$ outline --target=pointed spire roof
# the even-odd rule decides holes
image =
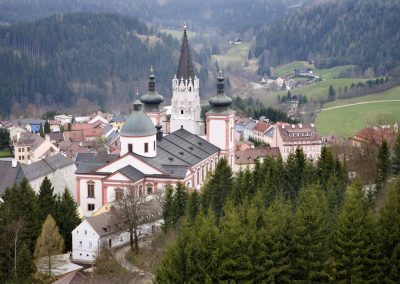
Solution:
[[[191,56],[190,49],[188,42],[187,34],[186,29],[186,24],[184,27],[184,31],[182,43],[178,69],[177,73],[177,77],[179,80],[183,77],[185,79],[194,78],[194,71],[193,64]]]

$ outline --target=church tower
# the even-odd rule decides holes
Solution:
[[[206,136],[208,141],[221,149],[221,154],[224,155],[230,166],[233,166],[234,162],[235,136],[234,138],[234,126],[235,112],[229,108],[233,100],[224,93],[224,78],[221,71],[217,80],[217,95],[209,99],[209,103],[212,108],[206,114]]]
[[[153,68],[151,68],[149,77],[148,90],[147,94],[143,95],[140,99],[144,106],[144,111],[152,121],[154,125],[161,125],[163,130],[167,132],[167,123],[166,110],[160,108],[160,104],[164,101],[164,97],[156,91],[156,78],[154,74]]]
[[[172,104],[170,124],[170,132],[173,132],[181,128],[182,128],[196,135],[202,135],[201,109],[200,105],[199,88],[199,80],[195,75],[187,36],[186,27],[185,25],[182,43],[178,69],[177,73],[172,81],[172,89],[173,93],[172,98]]]

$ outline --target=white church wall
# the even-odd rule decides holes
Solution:
[[[149,157],[155,157],[156,155],[156,149],[155,145],[156,141],[156,135],[154,134],[155,135],[140,137],[126,137],[122,136],[120,137],[121,147],[121,155],[123,155],[129,152],[129,148],[128,144],[132,144],[132,151],[137,154],[142,156]],[[145,143],[148,143],[148,152],[145,152]]]
[[[80,206],[82,210],[84,216],[90,216],[91,214],[102,206],[102,183],[100,179],[92,179],[89,177],[85,178],[81,178],[79,181],[80,185]],[[88,197],[88,183],[93,183],[94,185],[94,198],[90,197]],[[89,204],[93,204],[94,206],[93,210],[89,210]]]
[[[225,137],[226,133],[225,128],[226,130],[226,124],[225,120],[213,120],[213,119],[208,121],[209,125],[208,128],[210,133],[209,134],[209,142],[222,149],[225,149],[226,147]]]
[[[158,170],[146,163],[136,158],[131,155],[128,155],[98,170],[98,172],[111,173],[118,171],[118,170],[123,168],[126,166],[131,165],[137,169],[145,174],[162,174],[162,172]]]

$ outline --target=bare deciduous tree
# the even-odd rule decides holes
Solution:
[[[19,219],[17,220],[13,220],[11,224],[9,224],[6,228],[6,232],[9,242],[10,249],[13,251],[14,257],[14,276],[16,280],[17,278],[17,258],[20,241],[20,239],[25,229],[25,225],[26,225],[25,221],[23,219]]]

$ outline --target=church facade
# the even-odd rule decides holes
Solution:
[[[164,190],[169,185],[174,186],[177,182],[181,182],[191,189],[200,190],[201,186],[209,173],[214,171],[219,159],[223,157],[232,165],[234,161],[233,154],[235,146],[234,133],[234,111],[229,108],[233,100],[224,93],[224,78],[221,72],[218,78],[217,89],[217,94],[209,100],[211,109],[206,115],[206,127],[201,124],[200,119],[199,79],[195,77],[185,28],[178,71],[172,82],[173,89],[172,108],[170,123],[170,134],[164,134],[164,128],[168,133],[168,125],[165,111],[160,106],[164,99],[156,90],[155,76],[152,71],[149,77],[148,93],[133,103],[133,110],[126,120],[120,132],[121,151],[119,155],[86,153],[78,155],[76,162],[77,167],[76,174],[77,201],[81,208],[84,216],[89,216],[104,205],[119,199],[128,188],[134,188],[139,195],[151,195]],[[202,134],[204,127],[207,134]]]

